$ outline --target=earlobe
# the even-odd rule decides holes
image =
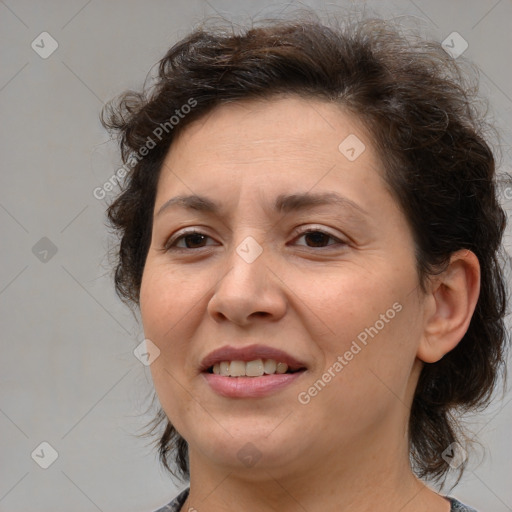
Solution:
[[[480,267],[477,256],[470,250],[464,249],[452,254],[449,265],[444,272],[432,280],[429,295],[424,302],[424,326],[423,335],[418,348],[417,357],[424,362],[429,363],[437,362],[449,352],[455,348],[467,331],[478,300],[480,289]]]

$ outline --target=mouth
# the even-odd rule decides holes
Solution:
[[[211,390],[222,396],[232,398],[261,398],[275,393],[288,386],[307,371],[307,365],[285,352],[268,346],[258,345],[253,345],[248,347],[238,348],[227,346],[212,352],[202,362],[200,370]]]
[[[291,367],[286,363],[272,359],[257,359],[245,362],[240,360],[218,362],[207,368],[206,372],[212,374],[220,375],[224,377],[249,377],[253,378],[279,374],[291,374],[303,371],[307,368],[303,367]]]
[[[199,371],[230,377],[241,377],[245,376],[254,377],[277,374],[293,373],[307,369],[306,364],[284,351],[270,346],[262,345],[251,345],[243,347],[224,346],[209,353],[202,361],[200,365]]]

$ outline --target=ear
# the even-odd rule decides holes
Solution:
[[[429,290],[424,302],[424,331],[417,352],[417,357],[424,362],[429,363],[437,362],[446,354],[455,348],[467,331],[480,293],[480,267],[478,259],[472,251],[465,249],[452,253],[449,266],[441,275],[433,277],[429,285]]]

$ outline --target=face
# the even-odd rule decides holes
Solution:
[[[422,305],[415,266],[413,239],[406,220],[385,185],[382,165],[368,133],[356,117],[327,102],[288,97],[263,101],[245,101],[219,107],[209,116],[188,126],[171,147],[160,176],[155,203],[152,239],[143,273],[140,304],[145,335],[161,352],[151,365],[154,384],[162,406],[173,425],[188,442],[191,464],[244,468],[257,459],[257,468],[279,470],[319,465],[328,467],[330,457],[355,450],[362,458],[396,447],[392,439],[402,440],[419,368],[416,355],[421,336]],[[203,198],[177,200],[172,198],[196,195]]]

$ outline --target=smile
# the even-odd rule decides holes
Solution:
[[[275,393],[290,385],[307,371],[306,364],[284,351],[268,345],[255,344],[243,347],[237,347],[230,345],[214,350],[203,359],[199,369],[200,374],[213,392],[224,397],[235,398],[261,398]]]
[[[209,368],[209,372],[217,375],[221,375],[225,377],[260,377],[266,375],[293,373],[300,370],[293,370],[285,363],[277,361],[273,359],[257,359],[246,362],[237,360],[233,361],[223,361],[215,364]]]

